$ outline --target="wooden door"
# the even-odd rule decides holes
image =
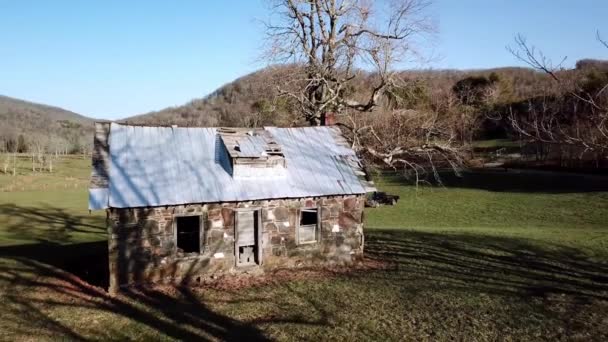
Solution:
[[[259,210],[240,210],[235,212],[235,246],[236,266],[258,265],[261,264],[262,257],[261,238],[261,218],[259,214]]]

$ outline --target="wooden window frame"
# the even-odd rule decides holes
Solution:
[[[186,258],[189,257],[197,257],[204,254],[206,250],[207,246],[206,235],[206,221],[207,217],[206,213],[197,214],[187,213],[181,214],[174,214],[173,216],[172,229],[173,227],[174,249],[174,255],[181,255]],[[184,253],[180,254],[178,252],[178,229],[177,224],[178,218],[182,217],[199,217],[199,252]]]
[[[298,214],[296,226],[296,245],[307,245],[318,244],[320,241],[321,214],[321,207],[305,207],[307,208],[302,208],[298,210]],[[317,216],[317,221],[315,225],[315,241],[300,241],[300,228],[302,225],[300,224],[301,220],[301,216],[303,211],[312,211],[316,212]],[[313,226],[311,225],[305,225],[308,226]]]

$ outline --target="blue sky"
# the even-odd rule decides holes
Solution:
[[[267,17],[267,4],[264,0],[222,1],[168,1],[0,0],[0,94],[62,107],[91,117],[115,119],[182,104],[194,98],[202,97],[225,83],[264,66],[259,60],[262,32],[259,22]],[[472,69],[522,64],[506,52],[505,46],[511,43],[515,34],[522,33],[556,61],[568,55],[567,66],[582,58],[608,58],[608,52],[595,41],[595,31],[599,29],[608,38],[608,1],[602,0],[484,0],[436,0],[431,10],[437,21],[439,30],[436,37],[423,47],[425,52],[436,57],[433,62],[422,67]]]

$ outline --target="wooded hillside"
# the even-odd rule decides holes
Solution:
[[[278,96],[277,86],[296,66],[282,66],[265,68],[235,80],[221,87],[205,97],[193,100],[182,106],[172,107],[127,118],[122,121],[137,124],[176,124],[182,126],[255,126],[268,125],[287,126],[306,123],[297,121],[298,117],[294,112],[298,109],[289,99]],[[477,106],[482,103],[514,103],[539,96],[552,87],[551,81],[546,75],[528,68],[509,67],[503,68],[464,71],[460,70],[436,70],[404,71],[399,73],[404,85],[399,89],[394,90],[395,96],[384,98],[384,105],[406,107],[411,108],[427,104],[452,106],[459,102]],[[363,93],[367,90],[369,82],[375,75],[362,73],[355,86],[347,91],[354,93]],[[483,79],[494,78],[495,83],[485,84]],[[472,93],[465,96],[465,92]]]
[[[181,126],[228,126],[245,127],[267,125],[290,126],[297,116],[293,114],[293,109],[288,100],[277,98],[276,82],[280,81],[294,66],[278,66],[265,68],[239,78],[219,88],[215,91],[202,98],[194,99],[186,104],[128,118],[122,121],[138,124],[175,124]]]
[[[572,96],[572,90],[557,86],[548,75],[529,68],[511,67],[481,70],[433,70],[403,71],[399,73],[400,84],[386,92],[377,111],[386,112],[369,118],[381,134],[393,134],[395,139],[406,136],[408,132],[394,129],[411,119],[404,113],[414,111],[433,111],[452,137],[468,143],[480,139],[518,139],[531,141],[533,137],[526,137],[512,127],[514,118],[523,122],[541,109],[562,113],[560,121],[567,123],[572,121],[572,113],[584,118],[589,108]],[[298,107],[293,100],[279,95],[277,84],[285,85],[290,76],[299,67],[292,65],[265,68],[240,78],[219,88],[205,97],[193,100],[186,104],[128,118],[120,121],[138,124],[175,124],[181,126],[234,126],[249,127],[269,125],[282,126],[307,125],[298,114]],[[2,151],[31,151],[34,146],[44,145],[47,152],[78,152],[89,147],[92,140],[92,119],[63,109],[0,96],[0,138]],[[578,62],[574,69],[560,71],[560,76],[577,86],[591,92],[608,83],[608,61],[584,60]],[[359,76],[347,91],[355,98],[368,92],[375,75],[360,71]],[[344,124],[351,124],[352,118],[341,116],[336,119]],[[408,125],[423,125],[414,121],[408,121]],[[394,113],[395,109],[402,111],[397,117]]]
[[[520,107],[531,100],[550,94],[557,96],[563,96],[548,75],[529,68],[513,67],[478,70],[435,70],[405,71],[398,73],[403,83],[400,87],[392,90],[393,96],[387,96],[383,101],[384,107],[388,106],[414,109],[431,105],[441,112],[458,111],[462,120],[470,119],[471,111],[476,112],[475,117],[476,122],[474,138],[506,138],[509,133],[510,127],[504,119],[504,111],[511,106]],[[278,96],[277,86],[296,66],[282,66],[263,69],[235,80],[203,98],[193,100],[183,106],[173,107],[128,118],[124,122],[143,124],[174,124],[186,126],[255,126],[268,125],[287,126],[306,123],[297,121],[298,117],[295,113],[298,109],[290,99]],[[600,85],[608,69],[608,61],[583,60],[578,63],[575,69],[562,71],[569,77],[592,86],[594,82]],[[357,94],[365,92],[373,75],[362,73],[355,85],[347,91]]]
[[[47,153],[68,153],[79,152],[89,148],[92,143],[93,125],[94,120],[76,113],[56,107],[34,103],[0,95],[0,152],[8,151],[27,152],[31,151],[36,147],[44,147]]]
[[[376,133],[358,143],[385,149],[397,143],[402,145],[417,134],[432,134],[438,139],[457,140],[465,150],[471,147],[475,140],[506,139],[519,142],[521,146],[533,147],[534,151],[527,151],[543,159],[549,156],[570,162],[593,161],[598,166],[605,164],[606,142],[601,133],[603,128],[597,120],[604,114],[595,112],[585,100],[587,94],[593,94],[597,106],[601,104],[608,92],[602,89],[608,82],[608,61],[580,60],[573,69],[558,70],[555,74],[563,81],[556,83],[551,75],[530,68],[512,67],[481,70],[435,70],[403,71],[398,74],[399,83],[386,91],[373,116],[342,114],[336,120],[343,125],[351,128],[373,127]],[[193,100],[187,104],[126,119],[128,123],[149,124],[175,124],[185,126],[281,126],[308,125],[298,113],[299,109],[297,102],[287,96],[279,96],[278,84],[284,89],[290,86],[290,75],[298,72],[298,67],[291,65],[263,69],[229,83],[204,98]],[[361,72],[346,91],[354,99],[364,99],[375,79],[375,74]],[[433,119],[431,132],[419,129]]]

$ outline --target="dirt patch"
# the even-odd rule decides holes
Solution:
[[[211,289],[232,292],[240,289],[270,285],[293,281],[306,280],[324,279],[341,276],[356,276],[370,271],[391,269],[395,266],[389,262],[373,259],[365,258],[361,261],[348,267],[342,266],[314,266],[287,268],[282,268],[265,271],[259,274],[228,274],[210,277],[200,277],[198,280],[185,285],[192,289]],[[177,285],[150,285],[145,288],[168,293],[174,293]]]

